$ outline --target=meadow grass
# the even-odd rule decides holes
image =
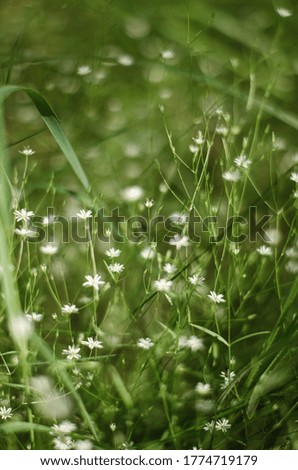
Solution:
[[[295,107],[297,74],[295,8],[289,3],[218,1],[113,2],[95,1],[38,2],[34,0],[2,5],[0,116],[0,259],[1,271],[0,326],[0,449],[298,449],[297,385],[297,303],[298,281],[297,211],[297,138],[298,118]]]

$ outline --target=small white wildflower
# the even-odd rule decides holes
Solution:
[[[210,394],[212,390],[210,384],[206,383],[198,382],[195,388],[196,392],[200,395],[202,396],[206,396]]]
[[[41,322],[43,318],[43,314],[39,314],[35,312],[31,312],[33,313],[28,313],[26,314],[26,318],[30,321],[37,322],[35,323]]]
[[[85,76],[91,73],[92,69],[89,65],[81,65],[83,66],[79,66],[77,70],[77,74],[81,76]]]
[[[180,336],[178,340],[178,346],[180,349],[185,348],[189,349],[193,352],[194,352],[205,349],[204,344],[202,340],[193,335],[189,337],[185,336]]]
[[[272,254],[272,248],[264,245],[263,245],[258,248],[257,249],[256,251],[262,256],[271,256]]]
[[[68,315],[76,313],[79,311],[75,304],[66,304],[68,305],[64,305],[61,309],[61,312],[64,314],[68,314]]]
[[[118,263],[114,263],[109,265],[109,268],[112,273],[115,273],[120,274],[125,268],[126,267],[122,264]]]
[[[33,216],[35,215],[33,211],[27,211],[27,210],[23,208],[24,209],[16,210],[14,211],[15,217],[17,222],[24,221],[22,222],[28,223]]]
[[[229,370],[226,372],[222,371],[220,374],[220,376],[223,380],[224,381],[220,388],[223,389],[225,389],[232,383],[236,376],[235,372]]]
[[[11,419],[13,415],[11,407],[1,406],[0,409],[0,416],[2,420],[6,421],[7,419]]]
[[[120,249],[116,249],[112,247],[112,248],[109,249],[105,251],[105,254],[111,259],[119,257],[121,253],[121,250]]]
[[[170,263],[166,263],[163,268],[164,272],[166,272],[168,274],[174,274],[177,270],[176,266]]]
[[[44,255],[52,256],[58,252],[58,247],[52,244],[48,244],[41,247],[40,248],[41,253],[46,254]]]
[[[125,66],[129,66],[133,65],[134,61],[134,58],[130,55],[126,54],[122,54],[118,56],[117,61],[120,65]]]
[[[131,186],[124,189],[123,189],[122,193],[121,193],[124,200],[128,202],[134,202],[139,200],[143,197],[144,193],[144,190],[139,186]]]
[[[31,237],[35,237],[37,236],[37,232],[31,230],[25,227],[21,227],[23,228],[18,229],[20,228],[15,229],[15,234],[16,234],[23,238]]]
[[[282,7],[278,7],[277,6],[276,11],[280,17],[286,18],[292,16],[292,11],[286,8]]]
[[[92,442],[90,440],[86,439],[84,440],[77,440],[74,445],[74,449],[77,450],[92,450],[93,448]]]
[[[291,260],[287,262],[285,266],[286,271],[287,271],[293,274],[298,274],[298,262],[295,260]]]
[[[105,283],[105,282],[101,280],[101,275],[100,277],[97,273],[94,277],[90,275],[87,275],[85,276],[86,282],[83,283],[83,286],[86,287],[92,287],[97,291],[98,291],[101,285],[102,287]]]
[[[298,173],[296,172],[292,172],[290,178],[290,180],[295,181],[293,182],[298,183]]]
[[[215,424],[215,429],[216,431],[220,431],[224,433],[226,433],[231,426],[228,419],[224,418],[223,419],[217,420]]]
[[[190,144],[189,147],[189,151],[194,154],[195,154],[199,151],[199,147],[198,145]]]
[[[115,423],[113,421],[110,425],[110,428],[112,432],[116,432],[115,431],[117,427]]]
[[[51,433],[58,434],[68,434],[74,432],[76,429],[76,425],[73,423],[67,420],[63,420],[61,423],[57,424],[55,424],[51,427],[52,431]]]
[[[230,171],[225,171],[222,176],[226,181],[233,182],[238,182],[241,177],[240,173],[236,170],[228,170]]]
[[[162,278],[159,280],[154,281],[154,286],[158,292],[170,292],[173,282],[164,278]]]
[[[36,153],[36,152],[32,150],[30,146],[24,146],[22,150],[19,150],[19,153],[27,157],[30,156],[31,156]]]
[[[201,145],[204,143],[204,140],[202,132],[199,130],[197,134],[193,139],[193,140],[195,143],[195,144],[200,146]]]
[[[228,135],[229,131],[229,130],[226,126],[222,125],[218,125],[216,128],[216,133],[225,137],[226,136]]]
[[[92,338],[93,337],[89,337],[88,336],[87,341],[81,341],[81,344],[86,345],[90,350],[97,349],[102,349],[103,347],[103,346],[102,342]]]
[[[83,209],[81,210],[75,215],[79,218],[86,221],[88,219],[92,217],[92,212],[91,210],[87,210],[87,211]]]
[[[73,449],[75,443],[74,442],[69,436],[64,436],[62,435],[53,439],[54,449],[57,450],[68,450]]]
[[[188,279],[191,285],[196,286],[200,286],[204,283],[205,279],[204,277],[199,277],[199,275],[197,274],[195,274],[189,277],[188,278]]]
[[[248,169],[251,164],[251,160],[249,160],[245,155],[241,155],[237,157],[234,160],[235,165],[239,168]]]
[[[155,252],[153,248],[149,246],[144,248],[143,248],[140,253],[140,256],[145,259],[148,260],[150,260],[154,258],[155,256]]]
[[[186,346],[188,348],[193,352],[201,351],[205,349],[205,347],[203,342],[204,341],[199,338],[193,335],[187,339]]]
[[[147,350],[148,350],[154,346],[154,344],[151,339],[147,337],[148,338],[140,338],[137,343],[137,346],[142,349]]]
[[[177,251],[179,251],[182,247],[186,247],[189,246],[189,240],[187,236],[181,236],[177,234],[176,234],[173,239],[172,238],[169,242],[169,244],[176,247]]]
[[[154,200],[152,199],[146,198],[145,205],[147,208],[151,208],[154,204]]]
[[[81,355],[78,353],[80,352],[80,348],[75,347],[74,345],[69,345],[67,349],[63,349],[62,352],[63,355],[66,355],[66,359],[70,361],[76,359],[80,359]]]
[[[203,430],[205,430],[207,432],[213,432],[215,424],[215,423],[212,419],[212,421],[206,423],[204,427],[203,426]]]
[[[296,200],[298,197],[298,190],[294,191],[293,192],[293,196]]]
[[[161,57],[166,60],[169,60],[174,58],[175,56],[175,54],[173,50],[168,49],[161,52]]]
[[[55,219],[54,220],[54,216],[45,216],[42,221],[42,225],[47,226],[48,226],[54,223]]]
[[[209,299],[213,302],[216,303],[221,303],[226,302],[224,298],[223,299],[223,294],[217,294],[213,291],[210,291],[210,294],[208,294]]]

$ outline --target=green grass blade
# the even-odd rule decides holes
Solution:
[[[81,165],[77,156],[65,134],[63,129],[54,111],[45,98],[39,93],[32,89],[18,86],[8,86],[0,88],[0,107],[3,107],[5,100],[12,94],[16,92],[23,92],[28,95],[37,109],[52,135],[73,169],[76,175],[86,190],[88,190],[90,186],[86,175]]]

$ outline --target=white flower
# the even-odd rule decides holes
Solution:
[[[124,200],[128,202],[134,202],[142,198],[144,194],[144,190],[139,186],[132,186],[125,188],[121,193]]]
[[[78,348],[73,345],[71,346],[69,345],[67,349],[63,349],[62,352],[62,354],[67,356],[66,358],[71,361],[72,360],[76,359],[80,359],[81,355],[79,354],[80,350],[80,348]]]
[[[112,248],[109,249],[105,251],[105,252],[108,257],[112,259],[115,258],[119,257],[121,253],[121,250],[120,249],[116,249],[112,247]]]
[[[26,314],[26,318],[30,321],[37,322],[35,323],[41,322],[43,318],[43,314],[39,314],[35,312],[31,312],[33,313],[28,313]]]
[[[21,227],[23,228],[17,229],[19,228],[15,229],[15,233],[21,237],[23,238],[30,237],[36,237],[37,235],[37,233],[36,232],[29,229],[25,227]]]
[[[54,216],[50,215],[52,216],[47,217],[49,216],[45,216],[42,221],[42,224],[45,226],[47,226],[54,223],[55,219],[54,220]]]
[[[91,337],[88,337],[87,341],[81,341],[81,344],[86,345],[90,350],[97,349],[102,349],[103,347],[103,345],[101,341],[96,340]]]
[[[62,435],[53,439],[54,449],[57,450],[69,450],[73,448],[75,443],[74,442],[69,436],[64,436]]]
[[[6,420],[12,418],[13,414],[12,412],[12,408],[11,407],[1,406],[0,409],[0,416],[2,420]]]
[[[203,341],[199,338],[193,335],[189,337],[189,338],[185,336],[180,336],[178,342],[178,347],[181,348],[185,348],[189,349],[193,352],[196,352],[200,350],[204,350],[205,349]]]
[[[141,257],[147,260],[153,259],[155,255],[155,252],[152,247],[149,246],[142,249],[140,253]]]
[[[223,175],[222,175],[225,180],[231,182],[237,182],[241,177],[240,173],[236,170],[231,170],[224,172]]]
[[[84,209],[81,210],[75,215],[79,218],[86,221],[87,219],[92,217],[92,211],[90,210],[85,211]]]
[[[69,315],[74,313],[78,313],[79,310],[78,309],[75,304],[68,304],[66,305],[65,305],[61,308],[61,312],[64,314],[69,314]]]
[[[83,76],[87,75],[91,73],[92,69],[89,65],[81,65],[83,66],[79,66],[77,70],[77,74],[81,76]]]
[[[293,192],[293,197],[297,199],[298,197],[298,190],[294,191]]]
[[[123,271],[125,268],[126,267],[122,264],[118,263],[114,263],[109,265],[109,268],[111,272],[119,274],[119,273],[123,272]]]
[[[189,337],[187,341],[186,346],[188,348],[193,352],[196,352],[200,350],[204,350],[205,348],[203,341],[199,338],[193,335]]]
[[[228,135],[229,130],[226,126],[222,125],[218,125],[216,128],[216,133],[225,137],[226,136]]]
[[[151,339],[147,337],[148,338],[140,338],[137,343],[137,346],[142,349],[147,350],[148,350],[154,346],[154,344]]]
[[[174,58],[175,56],[175,52],[174,54],[173,50],[168,49],[161,52],[161,57],[166,60],[169,60]]]
[[[158,292],[169,292],[171,289],[173,282],[164,278],[162,278],[159,280],[154,281],[154,286]]]
[[[204,140],[202,132],[199,130],[197,134],[193,139],[194,143],[198,145],[202,145],[204,142]]]
[[[116,428],[117,428],[116,423],[112,422],[110,425],[110,428],[112,432],[115,432]]]
[[[212,302],[217,303],[221,303],[226,302],[224,298],[223,299],[223,294],[217,294],[213,291],[210,291],[210,295],[209,293],[208,296]]]
[[[32,150],[30,146],[24,146],[22,150],[19,150],[19,153],[25,156],[31,156],[36,153]]]
[[[177,270],[176,266],[172,264],[168,263],[166,263],[163,268],[164,271],[168,274],[174,274]]]
[[[248,158],[244,155],[240,155],[234,159],[234,163],[235,163],[237,167],[241,168],[248,169],[251,164],[251,160],[247,159]]]
[[[189,240],[187,236],[181,236],[177,234],[176,234],[173,239],[172,238],[169,242],[170,245],[175,246],[178,251],[183,247],[185,247],[189,246]]]
[[[145,205],[147,208],[151,208],[154,204],[154,200],[152,199],[146,198]]]
[[[74,448],[77,450],[92,450],[93,446],[91,441],[87,439],[83,440],[77,440],[75,443]]]
[[[68,434],[74,432],[76,429],[76,425],[73,423],[67,420],[63,420],[59,425],[55,424],[51,427],[52,431],[52,433],[59,434]]]
[[[189,283],[195,286],[201,286],[205,280],[205,278],[203,277],[199,277],[199,275],[197,274],[191,275],[193,276],[188,277]]]
[[[270,256],[272,255],[272,251],[271,247],[268,247],[264,245],[260,246],[256,251],[261,255],[264,256]]]
[[[195,154],[199,151],[199,147],[198,145],[190,144],[189,147],[190,152],[194,154]]]
[[[187,214],[175,212],[168,217],[176,224],[181,225],[185,225],[188,221],[189,218]]]
[[[40,251],[44,254],[50,256],[51,256],[57,253],[58,251],[58,247],[52,244],[48,244],[41,247],[40,246]]]
[[[283,17],[284,18],[292,16],[292,11],[286,8],[282,7],[277,7],[276,10],[279,16]]]
[[[290,178],[290,180],[295,181],[293,182],[298,183],[298,173],[296,172],[292,172]]]
[[[206,396],[210,394],[212,390],[210,384],[206,383],[198,382],[195,388],[196,392],[200,395],[202,396]]]
[[[120,65],[127,66],[131,66],[134,62],[134,58],[130,55],[126,54],[122,54],[118,56],[117,60]]]
[[[235,372],[227,370],[229,371],[225,372],[223,370],[220,374],[220,376],[223,380],[224,381],[220,388],[223,389],[225,389],[232,383],[236,376]]]
[[[28,223],[33,216],[34,216],[34,212],[32,211],[27,211],[27,210],[23,208],[23,209],[14,211],[15,217],[17,222],[24,221],[22,222]]]
[[[101,275],[100,277],[97,273],[93,278],[91,275],[87,275],[85,276],[86,282],[83,283],[83,286],[86,287],[92,287],[96,290],[98,291],[100,286],[104,285],[106,283],[103,281],[101,281]]]
[[[223,419],[217,420],[215,424],[215,429],[216,431],[220,431],[224,433],[227,432],[228,429],[231,428],[231,424],[230,424],[228,419],[224,418]]]
[[[213,432],[215,424],[215,423],[212,419],[212,421],[206,423],[204,427],[202,428],[206,431],[209,432]]]

